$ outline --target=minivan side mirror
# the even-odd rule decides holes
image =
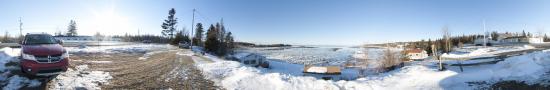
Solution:
[[[63,43],[63,41],[58,39],[56,39],[57,43],[62,45]]]

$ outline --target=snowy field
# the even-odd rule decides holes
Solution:
[[[132,44],[134,45],[130,45],[112,46],[100,46],[82,47],[66,47],[66,48],[69,52],[71,55],[90,54],[97,54],[102,53],[100,54],[119,53],[145,53],[149,51],[156,50],[164,50],[168,49],[165,47],[170,47],[170,45],[158,44]]]
[[[550,50],[545,50],[524,55],[516,56],[509,58],[495,64],[475,66],[470,66],[464,67],[464,72],[460,72],[458,67],[446,67],[450,70],[442,71],[438,71],[432,60],[412,62],[411,65],[392,71],[375,75],[371,75],[366,77],[350,81],[346,81],[342,80],[338,81],[315,79],[317,78],[300,75],[302,67],[296,64],[280,63],[273,63],[271,69],[248,67],[237,62],[224,60],[211,56],[206,56],[214,61],[208,62],[197,63],[197,66],[205,73],[208,78],[214,81],[219,85],[230,90],[263,90],[267,89],[274,90],[339,90],[343,89],[348,90],[413,90],[430,90],[436,89],[437,90],[445,89],[452,90],[467,90],[483,88],[489,86],[470,84],[468,82],[486,82],[490,84],[505,80],[513,80],[524,81],[529,84],[542,83],[541,79],[550,79],[546,77],[542,77],[550,67]]]
[[[509,52],[519,51],[533,49],[535,48],[529,45],[524,45],[522,46],[489,46],[485,48],[486,47],[480,46],[468,46],[461,48],[455,48],[455,51],[452,52],[448,54],[444,54],[441,56],[442,58],[461,59],[484,58],[482,57],[493,57],[497,55],[498,54]]]

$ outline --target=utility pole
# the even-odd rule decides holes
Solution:
[[[140,30],[139,27],[137,31],[138,31],[137,37],[139,42],[141,42],[141,39]]]
[[[23,24],[21,20],[21,17],[19,17],[19,26],[20,34],[19,38],[21,42],[22,39],[21,38],[23,37],[22,30],[22,26]]]
[[[191,41],[191,45],[190,45],[192,49],[193,45],[193,37],[195,36],[194,33],[194,27],[195,13],[196,9],[193,9],[192,21],[191,28],[192,26],[191,31],[191,37],[192,35]]]
[[[483,31],[484,29],[483,36],[483,40],[484,38],[483,42],[484,40],[483,46],[486,47],[487,42],[486,35],[487,34],[486,31],[487,33],[486,29],[485,20],[483,20]]]

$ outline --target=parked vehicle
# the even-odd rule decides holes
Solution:
[[[41,76],[48,76],[57,75],[67,70],[69,63],[69,55],[66,49],[62,46],[63,42],[54,38],[50,34],[42,33],[37,34],[29,34],[25,35],[24,39],[21,43],[21,54],[20,59],[21,57],[20,65],[22,72],[30,75]]]
[[[179,42],[178,45],[178,47],[188,49],[190,49],[190,43],[186,42]]]
[[[142,43],[145,43],[148,44],[153,42],[150,40],[143,40]]]

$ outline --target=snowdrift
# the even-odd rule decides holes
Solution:
[[[482,46],[473,46],[461,48],[454,52],[448,53],[450,54],[444,54],[440,56],[443,58],[452,58],[456,59],[467,58],[474,58],[491,57],[496,55],[496,54],[509,52],[520,51],[525,50],[534,49],[534,47],[527,45],[523,45],[525,46],[499,46],[483,48]]]

